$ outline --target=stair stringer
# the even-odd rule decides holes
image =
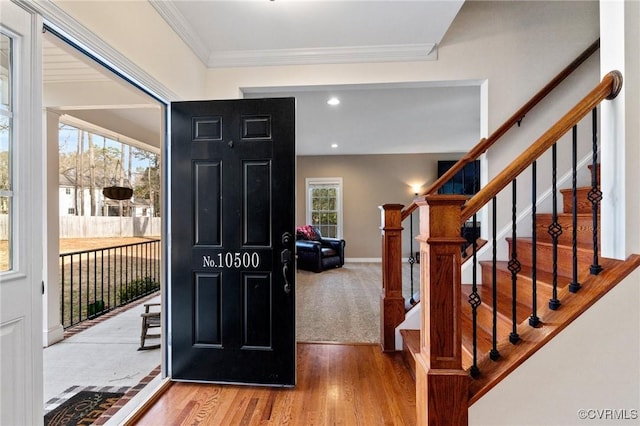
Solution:
[[[637,330],[640,319],[640,269],[636,269],[591,307],[479,399],[469,407],[469,425],[515,425],[519,424],[552,425],[584,425],[586,421],[599,425],[607,419],[617,419],[622,423],[632,423],[640,418],[638,403],[640,398],[640,335]],[[589,417],[585,419],[580,418],[581,413]]]

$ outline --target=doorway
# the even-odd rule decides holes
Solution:
[[[47,204],[45,264],[44,333],[44,394],[45,414],[79,391],[91,388],[124,393],[132,397],[132,390],[160,375],[158,367],[164,362],[163,349],[140,350],[141,318],[146,303],[162,303],[162,297],[155,289],[164,287],[163,256],[160,241],[163,236],[162,199],[162,157],[166,134],[166,103],[118,73],[54,29],[46,26],[43,38],[43,105],[46,111],[47,179]],[[113,201],[103,196],[101,189],[119,177],[135,194],[129,201]],[[100,362],[96,362],[96,353],[100,353]],[[61,141],[68,146],[61,150]]]

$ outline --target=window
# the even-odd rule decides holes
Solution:
[[[70,195],[71,193],[71,188],[65,188],[65,193],[66,195]]]
[[[75,215],[75,208],[68,208],[68,214],[71,215]]]
[[[12,153],[13,137],[13,116],[12,87],[13,83],[12,68],[12,39],[0,32],[0,272],[12,270],[12,224],[13,208],[12,203],[14,194],[13,187]]]
[[[306,178],[307,198],[307,223],[312,225],[318,228],[323,236],[333,238],[342,238],[342,178]]]

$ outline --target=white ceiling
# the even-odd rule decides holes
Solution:
[[[151,0],[149,1],[208,67],[223,67],[249,65],[275,65],[299,63],[329,63],[344,62],[436,59],[437,46],[465,0],[361,1],[323,1],[285,0],[233,1]]]
[[[437,60],[437,47],[461,5],[462,1],[306,1],[302,0],[224,1],[149,0],[170,24],[209,67],[239,65],[360,61],[415,60]],[[396,84],[295,87],[242,88],[246,97],[295,96],[297,100],[297,151],[299,155],[375,154],[465,151],[479,139],[480,119],[480,91],[477,82],[463,82],[445,86],[435,81]],[[45,36],[44,73],[46,106],[112,130],[158,148],[163,135],[161,109],[157,102],[66,45],[49,33]],[[336,107],[329,107],[326,102],[329,96],[338,96],[342,102]],[[65,90],[77,93],[64,101],[62,94]],[[103,90],[106,84],[114,84],[115,90]],[[331,148],[332,143],[338,144],[338,148]]]
[[[442,153],[465,152],[479,140],[480,90],[478,85],[443,86],[435,83],[325,86],[311,87],[256,89],[245,89],[245,97],[295,97],[297,102],[297,152],[306,155],[352,155],[359,154]],[[326,103],[332,96],[341,100],[338,106],[331,106]]]

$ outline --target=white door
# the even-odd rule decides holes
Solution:
[[[42,376],[42,226],[44,208],[42,198],[43,176],[41,90],[41,62],[39,49],[41,20],[10,1],[0,0],[0,383],[0,425],[37,425],[43,423]]]

